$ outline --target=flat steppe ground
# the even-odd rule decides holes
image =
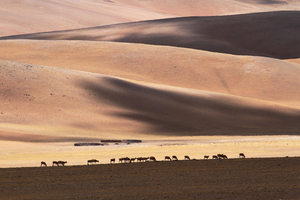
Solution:
[[[299,167],[300,161],[300,157],[286,157],[284,158],[255,158],[219,160],[213,160],[167,161],[134,163],[85,165],[57,167],[5,168],[0,169],[0,199],[111,199],[300,199],[300,172]]]

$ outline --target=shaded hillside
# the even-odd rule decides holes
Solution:
[[[0,60],[8,60],[25,63],[71,69],[118,77],[143,82],[193,89],[256,99],[292,106],[300,107],[300,67],[296,64],[276,59],[250,56],[239,56],[208,52],[184,48],[150,45],[95,41],[65,41],[61,40],[57,41],[23,40],[6,40],[0,42]]]
[[[275,104],[251,99],[202,91],[198,91],[165,87],[162,90],[160,86],[150,86],[109,77],[102,77],[100,83],[87,81],[81,86],[96,94],[100,101],[123,109],[122,111],[115,111],[108,114],[119,118],[123,118],[141,122],[147,125],[149,130],[145,129],[145,133],[156,134],[166,134],[182,136],[187,135],[263,135],[299,134],[300,109]]]
[[[248,98],[244,98],[232,95],[228,95],[212,92],[144,83],[107,76],[79,71],[11,62],[1,61],[0,75],[4,78],[1,87],[0,102],[2,106],[1,111],[1,120],[6,123],[27,125],[75,128],[98,131],[86,137],[102,137],[116,133],[120,133],[119,138],[124,133],[158,135],[185,136],[210,135],[281,135],[285,134],[298,135],[300,128],[300,109],[284,105]],[[49,137],[49,133],[36,135],[13,133],[4,131],[0,134],[1,138],[7,140],[28,141],[27,135],[33,141],[54,141],[79,140],[80,132],[72,132],[60,133],[60,136],[68,137]]]
[[[28,39],[51,40],[79,40],[102,41],[112,41],[132,43],[140,43],[156,45],[164,45],[197,49],[209,51],[241,55],[245,55],[264,56],[282,59],[300,58],[300,41],[299,37],[300,27],[300,11],[287,11],[285,12],[272,12],[227,16],[205,17],[194,17],[166,19],[112,25],[83,29],[65,31],[19,35],[6,37],[2,37],[1,40],[12,39]]]

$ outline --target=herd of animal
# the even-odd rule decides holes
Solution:
[[[131,163],[135,161],[138,162],[145,162],[150,161],[157,162],[156,158],[153,156],[149,156],[151,157],[137,157],[133,158],[125,157],[119,158],[119,163]],[[212,159],[228,159],[228,157],[226,155],[222,154],[212,155]],[[53,162],[52,166],[63,166],[68,162],[66,161],[53,161],[52,164]],[[177,156],[173,155],[172,157],[169,156],[165,156],[165,161],[178,161],[178,160]],[[100,163],[99,162],[99,161],[95,159],[90,159],[92,160],[87,160],[87,165]],[[244,153],[240,153],[239,156],[239,158],[245,158],[245,154]],[[116,159],[115,158],[111,158],[113,159],[110,159],[110,164],[115,163]],[[185,155],[184,158],[184,160],[191,160],[189,156]],[[42,161],[41,164],[41,166],[47,166],[46,162]],[[208,159],[209,159],[209,155],[205,155],[203,160]]]

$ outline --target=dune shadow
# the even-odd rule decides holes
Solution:
[[[101,78],[101,84],[93,83],[88,81],[81,83],[83,87],[88,89],[96,93],[100,101],[122,109],[121,111],[116,111],[109,113],[112,116],[140,122],[146,125],[144,133],[164,135],[182,135],[186,136],[201,135],[277,135],[291,134],[298,135],[300,126],[300,110],[292,109],[288,112],[278,109],[271,109],[267,107],[259,107],[248,105],[238,98],[204,92],[194,93],[161,89],[141,85],[120,79],[107,77]],[[237,99],[243,103],[236,103]]]

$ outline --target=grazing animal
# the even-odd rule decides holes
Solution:
[[[240,153],[239,156],[240,157],[245,158],[245,157],[244,153]]]
[[[178,161],[178,160],[177,156],[174,156],[173,154],[172,159],[173,160]]]
[[[119,158],[119,163],[122,163],[124,160],[124,158]]]
[[[56,161],[51,162],[54,164],[51,166],[56,166],[54,165],[58,166],[58,162]]]
[[[157,162],[156,158],[153,156],[151,156],[150,158],[150,162],[151,161]]]
[[[137,162],[147,161],[149,158],[150,157],[138,157],[137,160]]]
[[[88,160],[87,163],[87,165],[91,164],[95,164],[100,161],[97,161],[99,160],[94,159],[90,160]]]
[[[41,161],[41,166],[46,166],[47,168],[47,164],[43,161]]]
[[[186,155],[184,157],[185,160],[190,160],[190,157]]]
[[[218,156],[214,155],[213,154],[212,159],[218,159]]]
[[[113,163],[111,162],[115,163],[115,158],[111,158],[113,159],[110,159],[110,163]]]
[[[205,155],[204,158],[205,159],[209,159],[209,155]]]
[[[225,155],[223,154],[217,154],[217,157],[220,159],[227,159],[229,158]]]
[[[137,159],[135,158],[131,158],[130,161],[131,164],[133,162]]]
[[[59,161],[57,162],[59,167],[59,165],[63,166],[68,162],[66,161]]]
[[[146,162],[149,158],[150,157],[144,157],[143,156],[142,161]]]
[[[128,157],[123,158],[124,162],[127,163],[128,161],[128,163],[132,160]]]
[[[167,160],[171,161],[171,158],[169,156],[165,156],[165,160]]]
[[[217,156],[219,159],[223,158],[223,154],[217,154]]]

